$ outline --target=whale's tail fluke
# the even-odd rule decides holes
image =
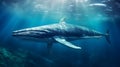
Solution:
[[[108,43],[111,44],[110,37],[110,33],[108,29],[105,36],[105,37]]]

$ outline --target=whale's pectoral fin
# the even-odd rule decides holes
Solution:
[[[64,38],[54,37],[54,39],[58,42],[71,48],[77,49],[81,49],[81,47],[73,45],[73,44],[65,40]]]

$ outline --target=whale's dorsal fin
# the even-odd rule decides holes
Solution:
[[[66,23],[65,20],[67,18],[64,17],[60,19],[59,23],[63,23],[61,24]]]

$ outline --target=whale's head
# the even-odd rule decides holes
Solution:
[[[42,29],[38,27],[36,28],[37,27],[33,28],[30,28],[24,29],[13,31],[13,34],[11,34],[15,37],[24,38],[30,39],[28,38],[41,38],[50,37],[47,35],[49,32],[50,31],[43,29]]]

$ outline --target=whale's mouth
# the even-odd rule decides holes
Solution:
[[[18,36],[19,32],[17,31],[13,31],[12,34],[12,36]]]
[[[14,31],[12,32],[12,36],[15,37],[22,39],[26,39],[27,40],[31,38],[32,39],[34,37],[30,37],[28,34],[28,32],[17,30],[19,31]]]
[[[13,31],[12,34],[12,36],[18,36],[18,32],[17,31]]]
[[[20,36],[26,36],[24,35],[28,34],[28,32],[22,31],[17,30],[19,31],[14,31],[12,32],[12,36],[17,36],[15,37]]]

